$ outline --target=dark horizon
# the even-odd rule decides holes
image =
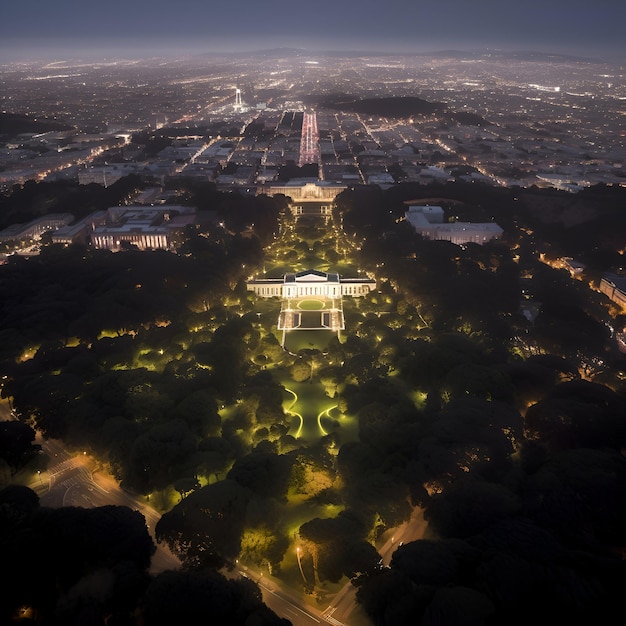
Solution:
[[[383,6],[373,0],[338,3],[320,0],[311,8],[295,7],[284,0],[267,1],[261,8],[247,0],[238,3],[236,15],[228,6],[200,6],[189,0],[178,2],[174,8],[164,0],[129,4],[113,0],[104,7],[78,7],[67,0],[59,0],[34,11],[22,3],[4,7],[0,27],[0,62],[62,58],[82,58],[168,56],[204,53],[210,54],[246,52],[279,48],[302,48],[315,52],[363,50],[372,53],[411,54],[447,50],[501,49],[507,51],[535,51],[622,62],[626,57],[622,26],[626,19],[626,6],[617,0],[599,0],[593,4],[579,1],[554,0],[549,6],[538,0],[529,0],[521,5],[502,6],[487,0],[470,6],[457,0],[435,3],[422,1],[409,6],[396,0],[392,0]]]
[[[0,65],[31,63],[44,63],[82,61],[94,63],[112,61],[139,61],[149,59],[162,59],[168,61],[187,58],[209,57],[244,58],[261,55],[273,56],[285,58],[307,55],[314,59],[320,59],[332,57],[345,58],[361,56],[384,57],[465,57],[469,59],[492,55],[507,58],[545,59],[562,57],[568,60],[622,65],[626,64],[626,52],[610,51],[585,54],[581,51],[546,49],[531,47],[470,47],[453,46],[409,50],[405,49],[376,49],[356,46],[337,49],[296,46],[271,47],[267,46],[252,47],[248,49],[230,50],[171,46],[167,48],[152,46],[122,47],[118,46],[108,47],[104,46],[79,49],[51,45],[39,48],[30,46],[28,53],[19,50],[7,51],[0,51]]]

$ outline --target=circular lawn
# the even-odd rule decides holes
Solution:
[[[325,305],[323,301],[312,299],[306,299],[308,300],[303,300],[298,303],[298,308],[302,310],[320,310],[324,309]]]

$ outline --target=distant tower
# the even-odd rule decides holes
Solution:
[[[236,88],[235,95],[235,99],[234,110],[237,111],[241,111],[243,107],[241,92],[240,88]]]
[[[299,166],[311,163],[319,163],[319,138],[316,115],[316,112],[304,112],[303,121],[300,148]]]

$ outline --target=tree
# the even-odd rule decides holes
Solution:
[[[572,623],[608,617],[618,602],[617,585],[623,585],[626,569],[620,559],[606,553],[601,556],[594,550],[583,555],[579,548],[570,549],[554,534],[525,517],[498,520],[472,542],[480,551],[479,561],[474,562],[473,587],[488,594],[502,620],[519,626],[540,615],[542,623],[550,623],[563,617]]]
[[[198,390],[191,393],[175,406],[172,412],[173,417],[184,420],[194,434],[201,437],[212,436],[218,435],[221,430],[221,419],[217,411],[217,403],[214,397],[208,392],[204,390]]]
[[[390,528],[398,525],[410,518],[411,511],[408,486],[391,473],[381,471],[370,471],[353,484],[349,485],[346,496],[351,505],[374,518],[376,515],[380,518],[383,527]]]
[[[380,556],[372,546],[368,547],[364,545],[366,537],[369,531],[367,520],[354,510],[346,509],[334,518],[316,518],[304,523],[299,530],[299,536],[305,548],[311,553],[315,570],[320,580],[328,580],[332,582],[337,582],[345,575],[352,578],[358,574],[373,570],[378,567]]]
[[[626,443],[626,399],[606,386],[582,380],[561,383],[555,387],[542,399],[527,410],[525,418],[525,432],[527,437],[534,440],[539,440],[551,450],[560,450],[579,447],[592,448],[608,448],[620,451]]]
[[[131,623],[148,581],[147,569],[155,549],[142,514],[127,507],[108,506],[91,509],[72,507],[53,509],[39,507],[37,495],[23,487],[19,494],[13,488],[0,491],[0,548],[7,563],[11,564],[11,576],[4,581],[4,592],[0,601],[0,622],[12,623],[16,614],[25,607],[31,607],[32,614],[45,623],[104,623],[105,616],[121,623]]]
[[[189,493],[200,487],[200,483],[198,481],[195,477],[185,477],[174,481],[172,486],[180,495],[181,499],[185,498]]]
[[[36,433],[29,425],[16,421],[2,421],[0,424],[0,458],[7,462],[13,473],[23,467],[40,451],[41,447],[34,444],[36,437]]]
[[[524,411],[531,405],[535,403],[548,392],[548,390],[557,383],[557,373],[553,370],[538,363],[534,363],[530,358],[523,361],[517,361],[506,364],[502,369],[506,374],[514,390],[514,401],[517,408]]]
[[[568,545],[578,548],[613,550],[615,545],[620,543],[626,518],[626,507],[622,495],[626,486],[626,462],[622,454],[608,448],[597,450],[581,448],[559,452],[551,457],[534,473],[528,476],[525,486],[525,509],[534,520]]]
[[[423,415],[417,410],[412,402],[399,394],[399,389],[395,395],[391,386],[387,386],[382,380],[378,386],[379,379],[374,379],[371,385],[359,385],[356,401],[377,398],[374,402],[365,404],[358,409],[357,414],[359,425],[359,437],[361,441],[382,452],[387,456],[397,453],[411,455],[424,433],[424,424]],[[355,399],[351,399],[349,407],[354,410]]]
[[[485,355],[476,341],[461,333],[453,334],[447,333],[439,335],[434,342],[419,340],[412,344],[412,354],[404,361],[402,369],[403,374],[421,389],[426,391],[443,386],[446,377],[454,368],[464,365],[484,364]]]
[[[247,562],[254,563],[259,566],[267,565],[270,574],[275,574],[279,568],[281,562],[290,543],[288,538],[276,528],[253,528],[245,530],[242,536],[241,549],[241,559]]]
[[[230,466],[235,455],[235,451],[228,441],[224,438],[220,437],[208,437],[198,442],[198,450],[194,456],[192,464],[196,469],[198,475],[202,475],[208,478],[213,474],[218,481],[221,473],[226,471]]]
[[[145,626],[169,626],[176,623],[184,624],[209,623],[243,626],[250,624],[261,626],[289,626],[290,622],[279,617],[264,605],[260,591],[254,583],[245,579],[235,580],[226,578],[215,572],[205,571],[167,571],[156,577],[146,591],[142,613],[142,621]]]
[[[535,320],[533,335],[545,351],[565,357],[571,357],[578,358],[582,355],[597,356],[604,357],[610,334],[606,325],[577,306],[566,305],[561,302],[555,303],[543,302],[540,313]]]
[[[155,549],[154,544],[148,532],[145,519],[141,513],[128,507],[110,505],[91,509],[65,507],[55,511],[59,526],[63,528],[63,537],[64,543],[74,542],[71,557],[67,555],[64,568],[68,575],[75,576],[77,572],[72,572],[72,561],[75,560],[74,565],[85,561],[85,555],[88,555],[87,560],[93,564],[114,564],[126,559],[135,562],[143,568],[148,568]],[[83,525],[82,531],[77,530]]]
[[[227,479],[195,491],[185,498],[171,510],[163,515],[157,524],[155,534],[158,541],[164,541],[177,556],[190,565],[200,566],[221,567],[225,561],[232,561],[240,555],[242,535],[245,527],[246,509],[251,496],[251,492],[233,480]]]
[[[339,386],[344,382],[345,378],[341,367],[337,366],[327,366],[319,369],[318,374],[320,381],[325,387],[326,393],[329,397],[334,398]]]
[[[335,485],[336,472],[329,458],[315,458],[314,454],[309,454],[299,451],[293,465],[290,482],[290,486],[295,493],[307,496],[309,498],[314,498],[327,490],[331,489]]]
[[[487,623],[495,611],[495,606],[485,594],[470,588],[457,586],[449,588],[441,588],[437,590],[422,619],[422,625],[427,626],[435,626],[441,624],[452,626],[474,626]]]
[[[185,422],[176,419],[165,423],[152,426],[148,431],[137,437],[132,446],[123,482],[143,493],[148,493],[155,489],[162,489],[176,479],[189,476],[188,460],[196,450],[196,440]]]
[[[520,513],[522,504],[518,496],[504,486],[473,479],[469,477],[455,482],[442,493],[434,496],[424,516],[433,532],[442,537],[454,537],[465,538],[479,533],[500,519],[511,517]]]
[[[453,584],[459,579],[460,567],[457,556],[451,544],[445,540],[441,541],[427,540],[423,539],[400,546],[393,553],[391,567],[404,573],[417,585],[444,586]]]
[[[358,441],[349,441],[341,446],[337,458],[337,465],[340,473],[344,481],[349,484],[358,480],[360,476],[364,475],[371,471],[376,470],[383,462],[383,457],[369,445]]]
[[[490,401],[469,397],[462,397],[462,399],[451,401],[431,423],[427,432],[420,441],[417,456],[424,475],[428,480],[447,485],[470,472],[490,480],[499,480],[511,467],[512,458],[523,436],[523,421],[517,410],[502,402]]]
[[[227,476],[228,479],[235,481],[258,496],[280,500],[285,500],[293,461],[289,456],[276,454],[272,452],[253,451],[249,454],[237,459]]]
[[[298,360],[292,365],[290,369],[290,373],[292,378],[295,382],[303,382],[307,380],[311,377],[312,370],[311,365],[303,360]]]
[[[423,592],[412,583],[406,574],[396,569],[383,569],[378,571],[370,572],[358,578],[356,582],[358,588],[356,596],[359,603],[377,626],[410,626],[417,623],[425,605],[432,595],[432,591],[428,592],[426,599],[422,597]]]
[[[286,417],[282,405],[284,387],[275,381],[270,371],[263,370],[251,376],[245,377],[242,392],[243,400],[242,407],[249,412],[252,421],[259,425],[270,427],[279,423],[285,423]]]
[[[444,387],[449,390],[452,397],[463,397],[469,395],[490,400],[511,401],[513,397],[513,387],[510,380],[500,367],[492,367],[476,364],[460,364],[449,371],[444,380]]]

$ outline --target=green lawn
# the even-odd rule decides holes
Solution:
[[[323,301],[314,299],[309,299],[305,300],[301,300],[298,304],[298,308],[302,310],[319,310],[324,309],[325,305]]]
[[[286,376],[278,381],[289,391],[285,395],[283,406],[285,410],[294,413],[294,416],[289,434],[308,444],[314,444],[325,434],[338,433],[340,440],[340,444],[358,439],[358,420],[352,416],[342,415],[336,407],[337,403],[335,399],[328,397],[322,384],[316,380],[297,383]]]
[[[288,351],[295,354],[302,349],[316,349],[323,351],[327,348],[329,341],[337,334],[330,330],[298,330],[289,332],[286,335],[285,347]]]

